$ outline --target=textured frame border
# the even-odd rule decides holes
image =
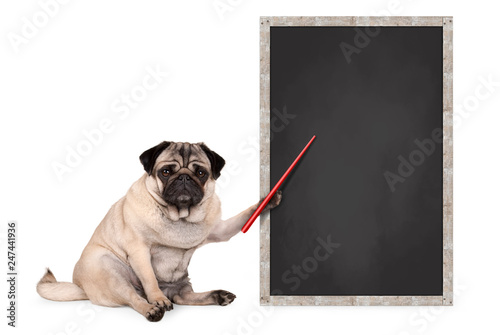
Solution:
[[[260,220],[260,305],[339,305],[360,306],[377,305],[398,306],[453,305],[453,36],[453,17],[354,17],[260,17],[260,170],[261,174],[260,183],[260,197],[265,197],[270,190],[270,26],[443,26],[443,32],[443,296],[270,296],[270,216],[269,212],[262,214]]]

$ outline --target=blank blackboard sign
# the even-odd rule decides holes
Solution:
[[[452,305],[452,190],[451,17],[339,17],[335,18],[281,17],[261,17],[261,194],[265,197],[271,185],[275,184],[313,134],[318,137],[282,188],[284,195],[281,205],[261,218],[261,303],[277,305],[289,304],[376,305]]]

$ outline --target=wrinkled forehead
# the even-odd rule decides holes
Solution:
[[[210,162],[208,158],[204,152],[198,144],[186,143],[173,143],[159,155],[155,164],[155,168],[162,164],[170,164],[174,163],[180,167],[190,167],[191,164],[195,164],[209,168],[210,166]]]

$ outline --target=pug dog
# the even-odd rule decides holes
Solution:
[[[140,160],[146,173],[131,186],[126,195],[113,205],[96,229],[74,269],[73,282],[58,282],[49,268],[37,285],[37,292],[46,299],[57,301],[89,300],[94,304],[113,307],[128,305],[151,321],[160,321],[165,313],[173,308],[173,304],[188,305],[228,305],[237,297],[232,293],[221,289],[204,292],[194,292],[188,276],[188,265],[195,250],[208,243],[227,241],[237,234],[260,203],[255,204],[232,218],[221,220],[221,203],[215,192],[215,185],[225,164],[224,159],[202,143],[178,143],[165,141],[140,154]],[[275,208],[281,201],[280,191],[272,199],[264,210]]]

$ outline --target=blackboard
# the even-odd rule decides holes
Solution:
[[[445,72],[444,22],[451,19],[440,18],[439,25],[413,25],[362,24],[370,21],[352,18],[356,25],[293,25],[291,21],[304,22],[304,18],[294,18],[285,24],[268,25],[269,80],[261,92],[269,100],[262,117],[263,139],[270,160],[261,162],[270,178],[262,178],[263,183],[274,185],[313,134],[318,137],[283,186],[283,202],[269,214],[269,228],[262,226],[269,252],[264,261],[269,259],[267,292],[261,292],[261,302],[280,304],[328,303],[341,304],[452,304],[446,282],[452,281],[446,263],[451,262],[444,246],[449,239],[446,218],[451,203],[445,195],[449,190],[449,178],[444,177],[451,167],[444,154],[449,154],[450,128],[445,127],[449,100]]]

